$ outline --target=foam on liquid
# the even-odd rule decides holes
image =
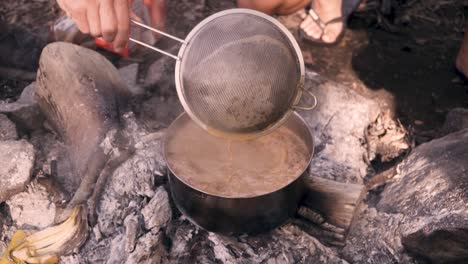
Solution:
[[[194,122],[190,121],[173,134],[166,147],[167,161],[175,174],[186,183],[197,189],[210,194],[226,197],[250,197],[265,194],[280,189],[296,179],[298,175],[302,173],[309,160],[309,153],[305,144],[299,137],[286,127],[282,127],[267,135],[253,140],[243,141],[233,141],[212,136],[198,126]]]

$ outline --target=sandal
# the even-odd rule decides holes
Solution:
[[[321,35],[317,38],[310,37],[301,27],[299,32],[301,38],[311,43],[323,46],[332,46],[337,44],[341,41],[344,36],[344,33],[346,29],[346,23],[347,19],[359,4],[361,0],[355,0],[353,1],[347,1],[345,6],[342,7],[342,11],[343,15],[332,19],[326,22],[322,21],[318,14],[313,10],[310,3],[305,9],[306,16],[310,16],[313,21],[319,26],[321,30]],[[325,32],[325,28],[330,25],[336,23],[342,23],[343,25],[341,30],[334,42],[323,42],[322,38]]]

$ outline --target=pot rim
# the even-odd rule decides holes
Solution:
[[[297,176],[292,180],[286,184],[270,192],[257,195],[238,197],[233,197],[216,194],[211,193],[200,189],[188,183],[178,176],[171,167],[167,159],[166,146],[169,136],[168,136],[172,130],[173,126],[177,121],[185,116],[187,116],[193,121],[190,117],[186,112],[181,113],[171,124],[167,129],[165,134],[163,138],[163,157],[166,162],[167,169],[169,170],[171,174],[175,177],[181,182],[191,188],[201,193],[211,196],[219,198],[232,199],[249,199],[263,196],[271,194],[281,190],[286,187],[298,180],[309,168],[315,151],[314,139],[311,131],[309,127],[303,118],[294,110],[289,118],[297,117],[301,123],[307,128],[307,134],[310,138],[312,145],[310,152],[310,156],[308,161],[305,166]]]

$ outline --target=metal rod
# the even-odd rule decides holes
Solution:
[[[153,50],[168,56],[173,58],[174,59],[179,60],[179,57],[177,56],[160,49],[152,46],[148,44],[132,38],[129,38],[129,40],[133,42],[146,47]]]
[[[179,39],[181,38],[176,37],[164,32],[148,26],[144,24],[134,20],[131,20],[131,22],[144,28],[162,35],[170,38],[184,44],[186,43],[185,40]]]

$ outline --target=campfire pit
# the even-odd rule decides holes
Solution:
[[[78,177],[80,183],[75,189],[73,197],[63,206],[57,210],[56,222],[59,223],[69,216],[73,208],[80,206],[88,210],[90,228],[99,228],[101,215],[96,211],[102,211],[103,203],[99,203],[101,191],[106,193],[107,178],[112,175],[114,170],[131,157],[142,139],[138,137],[138,126],[136,121],[125,120],[120,111],[126,109],[125,97],[128,96],[122,81],[116,74],[116,69],[97,53],[74,45],[63,43],[54,43],[45,48],[41,57],[36,94],[41,109],[50,123],[65,141],[74,171],[72,177]],[[270,194],[250,198],[238,204],[237,209],[229,213],[211,219],[211,225],[201,224],[209,229],[230,233],[256,232],[271,229],[290,217],[300,214],[302,221],[311,221],[316,225],[315,232],[324,234],[330,243],[343,244],[350,224],[365,188],[357,185],[345,186],[336,182],[319,180],[317,185],[313,177],[304,182],[310,181],[308,194],[304,197],[315,200],[304,203],[296,214],[297,202],[302,196],[302,184],[308,173],[300,174],[288,186]],[[187,192],[181,192],[181,183],[172,174],[169,181],[175,201],[185,213],[200,223],[200,217],[207,219],[223,206],[219,199],[212,204],[222,205],[217,209],[210,206],[199,208],[201,213],[194,214],[193,208],[187,207],[190,202],[200,205],[197,194],[187,197]],[[313,149],[312,139],[305,124],[299,116],[295,115],[287,124],[291,123],[307,143],[309,160]],[[244,214],[235,215],[245,210],[256,213],[249,217]],[[337,221],[338,226],[325,221],[329,219],[333,221],[341,217],[343,221]],[[313,212],[322,205],[321,209],[327,209],[323,213]],[[246,208],[252,205],[251,199],[259,205]],[[69,252],[57,251],[59,255]],[[346,190],[342,192],[329,190]],[[146,209],[141,212],[149,213]],[[266,209],[267,204],[272,207]],[[217,228],[222,226],[231,228]],[[132,113],[125,116],[131,117]]]
[[[163,157],[162,143],[168,126],[181,111],[176,95],[171,60],[159,59],[151,67],[153,79],[140,76],[145,70],[142,64],[134,64],[124,68],[139,71],[128,84],[140,92],[131,109],[126,109],[112,93],[127,95],[120,81],[109,86],[118,89],[106,92],[107,77],[100,76],[105,71],[115,82],[117,74],[113,68],[99,62],[83,73],[67,67],[71,64],[83,64],[82,60],[95,61],[94,55],[79,52],[73,61],[53,58],[40,69],[49,79],[41,84],[63,94],[59,97],[48,93],[49,103],[57,103],[67,97],[75,99],[62,104],[70,112],[60,112],[66,121],[57,126],[53,125],[54,113],[46,113],[50,106],[41,107],[48,120],[45,125],[35,102],[0,105],[0,110],[7,117],[0,120],[0,127],[10,119],[19,133],[7,133],[10,142],[0,141],[0,147],[20,146],[10,154],[0,153],[0,160],[16,167],[26,163],[28,170],[18,170],[18,187],[6,195],[1,188],[0,195],[7,200],[0,204],[0,254],[5,251],[7,243],[18,229],[35,231],[44,228],[28,218],[21,219],[24,211],[38,203],[48,213],[50,222],[57,211],[57,224],[68,214],[65,206],[86,201],[90,222],[87,242],[71,254],[62,252],[61,263],[348,263],[417,263],[427,260],[437,263],[466,261],[466,151],[467,141],[466,126],[457,118],[451,128],[436,135],[441,138],[418,147],[406,157],[410,145],[406,138],[413,128],[403,129],[397,120],[390,122],[379,113],[381,109],[375,102],[358,95],[348,87],[327,80],[306,68],[306,86],[318,96],[320,104],[314,113],[301,113],[312,132],[317,147],[306,181],[312,189],[304,199],[294,217],[279,227],[261,234],[244,236],[225,236],[198,228],[178,211],[170,194],[166,161]],[[403,162],[381,174],[374,172],[376,160],[396,157]],[[187,7],[195,17],[191,21],[204,18],[207,14],[183,1],[176,3]],[[62,131],[75,131],[75,138],[84,137],[80,144],[72,145]],[[39,91],[39,82],[25,89]],[[81,114],[83,120],[93,120],[72,125]],[[20,153],[33,153],[20,159],[15,159]],[[41,197],[40,203],[28,202],[36,197]],[[1,173],[0,178],[8,180],[8,174]],[[59,133],[52,132],[51,126]],[[98,127],[99,133],[92,132]]]

